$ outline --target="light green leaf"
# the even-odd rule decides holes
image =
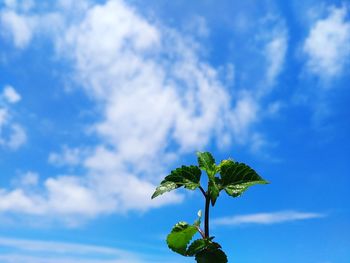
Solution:
[[[186,256],[187,248],[188,245],[191,240],[195,234],[196,234],[197,230],[196,226],[192,225],[187,224],[189,223],[183,222],[178,222],[173,228],[171,232],[167,237],[167,243],[169,248],[175,252],[176,252],[182,255]]]
[[[239,196],[244,192],[251,186],[258,184],[267,184],[269,183],[262,178],[251,168],[247,164],[235,162],[231,160],[225,160],[220,163],[221,187],[225,190],[228,195],[235,197]]]
[[[164,193],[178,188],[183,186],[188,189],[193,190],[197,188],[200,184],[199,185],[201,174],[201,170],[196,166],[183,166],[180,168],[178,168],[172,171],[170,175],[166,176],[159,186],[156,189],[156,190],[152,196],[152,199]]]
[[[208,152],[197,152],[197,153],[199,168],[207,172],[208,176],[212,179],[216,172],[217,171],[214,157]]]

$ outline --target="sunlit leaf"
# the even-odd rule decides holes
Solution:
[[[167,243],[170,249],[180,254],[185,256],[187,251],[187,247],[189,243],[192,239],[195,234],[196,234],[197,230],[196,226],[192,225],[187,224],[189,223],[183,222],[178,222],[173,228],[171,232],[167,237]]]
[[[183,186],[188,189],[193,190],[200,186],[199,185],[201,174],[201,170],[196,166],[183,166],[180,168],[178,168],[172,171],[170,175],[166,176],[159,186],[156,189],[156,190],[152,196],[152,199],[164,193],[178,188]]]
[[[230,196],[237,197],[241,195],[244,192],[251,186],[258,184],[267,184],[269,183],[262,178],[251,168],[247,164],[235,162],[231,160],[225,160],[220,163],[221,186]]]
[[[216,171],[216,166],[214,157],[208,152],[197,152],[197,153],[199,168],[207,172],[208,176],[212,178],[215,175]]]

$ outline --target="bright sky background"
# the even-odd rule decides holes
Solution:
[[[196,164],[195,151],[208,149],[218,161],[230,157],[250,165],[271,184],[251,187],[241,198],[233,199],[222,193],[215,208],[211,210],[212,232],[228,254],[231,263],[350,263],[350,209],[349,204],[350,122],[350,4],[346,1],[328,0],[196,1],[90,0],[0,0],[0,263],[13,263],[108,263],[195,262],[177,255],[167,249],[164,239],[174,224],[181,220],[193,222],[199,209],[203,209],[203,200],[199,191],[189,193],[179,190],[151,201],[150,196],[161,179],[171,170],[183,164]]]

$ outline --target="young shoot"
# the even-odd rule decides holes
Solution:
[[[224,160],[218,165],[216,164],[213,156],[208,152],[197,152],[198,161],[198,165],[182,166],[172,171],[169,175],[165,177],[152,196],[152,199],[166,192],[182,187],[192,191],[198,189],[202,194],[205,201],[204,222],[204,231],[201,227],[202,215],[201,211],[198,212],[198,218],[192,225],[185,222],[180,222],[175,225],[166,240],[169,248],[175,252],[187,257],[195,257],[196,262],[201,263],[226,263],[228,260],[226,255],[221,248],[220,244],[213,241],[214,237],[210,235],[209,228],[209,215],[210,205],[214,206],[221,191],[224,190],[229,196],[236,197],[240,196],[251,186],[258,184],[267,184],[268,182],[258,175],[254,170],[244,163],[240,163],[230,159]],[[201,184],[201,179],[202,171],[204,171],[208,178],[208,184],[205,191]],[[200,238],[191,242],[196,233],[200,234]]]

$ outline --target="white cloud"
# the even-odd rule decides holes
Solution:
[[[3,124],[4,126],[7,121],[8,115],[8,110],[5,108],[0,108],[0,131],[1,131]]]
[[[190,20],[186,20],[186,24],[184,26],[185,30],[189,33],[199,37],[209,37],[210,33],[210,29],[209,29],[206,21],[205,18],[202,17],[197,15],[197,16],[192,17]]]
[[[176,32],[170,29],[157,28],[142,18],[132,9],[120,1],[110,1],[105,5],[91,8],[82,23],[71,27],[68,31],[66,38],[60,41],[60,47],[65,50],[75,51],[66,54],[75,60],[77,76],[85,85],[86,92],[105,108],[102,113],[103,120],[95,125],[95,130],[100,137],[109,147],[96,147],[96,151],[84,163],[93,173],[104,174],[102,182],[107,182],[104,187],[111,185],[118,185],[120,180],[138,185],[139,194],[134,200],[125,198],[121,188],[119,194],[122,207],[128,203],[130,207],[136,206],[139,210],[145,205],[136,201],[147,199],[147,193],[152,191],[152,185],[130,174],[136,172],[138,176],[144,176],[154,169],[154,163],[161,165],[158,156],[170,156],[177,152],[177,149],[167,150],[170,144],[177,144],[180,152],[193,151],[206,145],[212,137],[218,138],[220,133],[218,128],[230,112],[228,96],[215,76],[216,72],[208,65],[199,61],[194,51],[187,47],[184,39]],[[129,171],[124,167],[131,164],[135,171]],[[163,57],[172,54],[172,60]],[[154,174],[151,179],[155,181]]]
[[[21,255],[19,255],[16,253],[13,254],[9,253],[5,253],[2,255],[0,255],[0,259],[2,263],[16,263],[20,262],[31,263],[145,263],[145,261],[141,261],[137,260],[130,261],[129,259],[110,259],[112,260],[106,259],[101,259],[83,258],[69,257],[65,256],[57,258],[49,258],[46,256]]]
[[[342,73],[349,61],[350,55],[350,22],[346,20],[348,10],[346,6],[339,8],[330,8],[329,16],[323,19],[317,20],[312,26],[308,36],[303,45],[303,51],[307,57],[307,69],[312,73],[319,76],[320,78],[325,79],[337,76]]]
[[[11,127],[11,133],[6,144],[10,149],[15,150],[22,146],[27,141],[27,137],[26,133],[24,129],[21,125],[17,124],[13,124]]]
[[[85,87],[88,94],[104,105],[103,121],[96,125],[96,131],[106,141],[116,147],[123,158],[138,161],[138,157],[147,156],[154,157],[165,149],[169,141],[173,141],[178,144],[180,149],[186,151],[205,146],[212,136],[219,140],[220,131],[216,127],[230,115],[229,96],[216,77],[216,71],[207,64],[199,61],[197,56],[191,48],[187,46],[186,39],[173,30],[157,28],[138,16],[134,11],[120,1],[110,1],[104,6],[99,6],[90,10],[85,19],[80,25],[71,27],[64,42],[60,44],[74,51],[69,53],[75,59],[78,77],[85,83]],[[172,59],[162,58],[168,54],[172,54]]]
[[[237,103],[230,117],[232,123],[234,123],[233,127],[232,127],[235,135],[235,139],[240,142],[247,140],[246,136],[251,136],[247,131],[251,124],[255,122],[258,116],[257,117],[259,109],[257,102],[253,96],[250,93],[244,92],[237,101]]]
[[[285,32],[284,30],[278,33],[278,35],[274,36],[271,40],[267,45],[265,50],[269,65],[266,76],[268,85],[274,85],[276,79],[281,72],[283,67],[286,54],[287,50],[287,37]]]
[[[63,242],[43,240],[24,239],[4,237],[0,237],[0,248],[2,252],[0,256],[0,261],[3,263],[16,263],[20,262],[31,263],[109,263],[159,263],[163,262],[174,263],[179,261],[168,257],[160,255],[163,253],[154,253],[158,248],[154,247],[151,255],[114,247],[99,246],[76,243]],[[135,243],[134,246],[139,248],[145,245],[140,243]]]
[[[259,64],[256,86],[252,87],[250,91],[243,91],[239,94],[234,116],[232,118],[232,122],[236,124],[232,128],[241,136],[236,136],[241,142],[249,141],[249,145],[250,151],[257,155],[267,157],[271,159],[268,154],[265,154],[266,148],[272,144],[266,136],[257,130],[251,129],[252,124],[259,122],[262,118],[275,116],[279,108],[276,103],[275,108],[271,108],[266,99],[278,86],[278,80],[284,68],[288,47],[288,37],[289,39],[288,29],[283,18],[277,15],[269,14],[259,21],[260,30],[254,35],[255,39],[255,47],[258,51],[253,55],[257,57],[252,65]]]
[[[90,3],[90,1],[82,0],[58,0],[56,2],[59,7],[64,9],[66,11],[71,12],[73,9],[75,13],[78,9],[80,11],[85,10],[89,7]]]
[[[34,5],[34,0],[18,0],[20,1],[14,0],[4,0],[4,3],[6,7],[12,10],[21,9],[19,10],[27,11],[31,9]]]
[[[48,160],[54,164],[76,165],[87,172],[83,175],[64,175],[48,177],[44,182],[31,191],[18,187],[12,190],[1,190],[0,195],[0,211],[57,217],[70,224],[77,224],[75,218],[91,218],[101,214],[116,213],[125,213],[129,211],[142,211],[168,204],[181,202],[183,196],[172,192],[152,201],[150,197],[161,177],[169,168],[168,161],[204,148],[213,141],[221,148],[232,142],[245,144],[250,141],[252,125],[258,121],[260,112],[259,102],[251,93],[243,92],[233,98],[220,81],[216,70],[200,58],[193,46],[193,40],[172,29],[148,21],[123,1],[111,0],[104,4],[91,6],[84,13],[81,19],[66,20],[59,34],[53,35],[57,49],[57,57],[67,59],[73,63],[75,71],[73,76],[91,99],[100,107],[100,121],[91,124],[91,129],[100,141],[95,146],[90,148],[88,153],[80,155],[83,149],[66,147],[61,154],[51,153]],[[281,46],[277,43],[272,48]]]
[[[35,240],[10,238],[0,237],[0,248],[6,248],[7,253],[3,253],[0,257],[1,262],[12,262],[59,263],[83,262],[90,263],[145,263],[146,261],[142,260],[141,255],[125,250],[109,247],[60,242]]]
[[[4,115],[6,115],[6,111],[3,110],[5,109],[0,109],[0,145],[4,146],[12,150],[16,150],[26,143],[27,139],[27,136],[25,131],[22,126],[16,123],[12,124],[9,124]],[[4,135],[3,129],[4,130],[6,130],[6,135]]]
[[[263,213],[243,215],[239,215],[230,217],[217,218],[212,220],[212,224],[219,226],[219,225],[223,226],[228,225],[228,226],[232,225],[253,224],[261,224],[265,225],[281,223],[296,221],[303,220],[321,218],[325,217],[326,215],[318,213],[303,212],[293,211],[281,211],[283,212]]]
[[[21,175],[19,179],[15,179],[14,182],[14,184],[19,185],[23,187],[27,187],[34,186],[38,185],[39,179],[39,174],[35,172],[29,171]]]
[[[9,103],[16,103],[20,101],[21,99],[21,97],[13,87],[9,85],[7,85],[6,87],[5,85],[2,95]]]
[[[21,95],[17,93],[13,87],[9,86],[5,86],[3,91],[0,95],[0,146],[4,146],[12,150],[16,150],[24,144],[27,140],[27,136],[25,131],[23,127],[19,124],[13,121],[12,114],[11,115],[12,109],[10,104],[14,104],[21,100]]]
[[[265,75],[261,84],[262,86],[258,92],[258,97],[262,98],[270,93],[277,83],[278,78],[282,72],[284,67],[285,61],[286,56],[288,48],[288,31],[284,21],[281,17],[276,16],[271,14],[262,19],[262,26],[263,30],[257,34],[257,38],[259,46],[263,46],[263,48],[260,47],[265,61],[266,69],[264,73]]]
[[[23,48],[27,46],[30,42],[32,38],[34,29],[36,25],[36,21],[32,17],[24,15],[20,15],[12,10],[5,10],[0,12],[1,32],[2,34],[7,35],[11,38],[14,44],[18,48]]]
[[[48,198],[47,202],[43,208],[46,206],[50,206],[47,209],[57,214],[76,214],[78,215],[82,213],[88,216],[96,214],[94,213],[99,213],[106,209],[107,204],[98,202],[98,198],[96,198],[94,191],[88,188],[84,181],[77,177],[69,176],[64,176],[56,178],[50,178],[45,181],[45,186],[48,192]],[[47,211],[43,211],[46,213]]]
[[[131,174],[96,174],[90,178],[71,176],[61,176],[54,178],[48,178],[41,187],[41,192],[37,191],[36,188],[27,189],[23,184],[11,191],[0,189],[0,211],[10,213],[18,213],[36,216],[44,216],[48,219],[62,222],[69,226],[73,227],[82,223],[87,219],[95,217],[102,214],[117,213],[124,213],[130,211],[144,211],[167,204],[180,202],[183,197],[171,193],[163,197],[153,201],[150,198],[156,186]]]
[[[58,166],[75,166],[81,164],[83,160],[85,155],[87,154],[86,151],[80,148],[70,148],[64,145],[61,153],[50,153],[49,155],[48,162],[52,164]]]
[[[0,237],[0,245],[4,247],[9,247],[27,251],[52,252],[60,254],[66,254],[64,253],[71,254],[71,253],[78,254],[90,254],[88,253],[118,255],[124,252],[117,249],[97,246],[77,244],[73,243],[68,243],[48,241],[32,240],[22,239],[8,238]]]
[[[41,212],[41,208],[38,208],[36,205],[37,201],[36,198],[31,198],[26,195],[22,189],[16,189],[10,192],[6,191],[7,190],[0,189],[0,198],[1,196],[0,205],[0,211],[8,211],[15,212],[28,213],[37,214]]]
[[[6,7],[13,9],[17,7],[17,0],[4,0],[4,3]]]
[[[66,16],[73,8],[76,15],[80,11],[84,10],[83,6],[87,6],[87,2],[83,0],[74,2],[71,6],[65,6],[60,2],[56,3],[59,10],[51,12],[46,12],[36,13],[31,10],[35,7],[43,8],[40,2],[36,2],[33,0],[27,0],[15,1],[7,0],[6,7],[0,10],[0,36],[5,39],[11,41],[16,48],[21,49],[27,48],[36,36],[51,38],[53,35],[61,33],[64,26],[65,14]],[[85,2],[85,5],[81,4]],[[64,12],[68,13],[64,14]]]

